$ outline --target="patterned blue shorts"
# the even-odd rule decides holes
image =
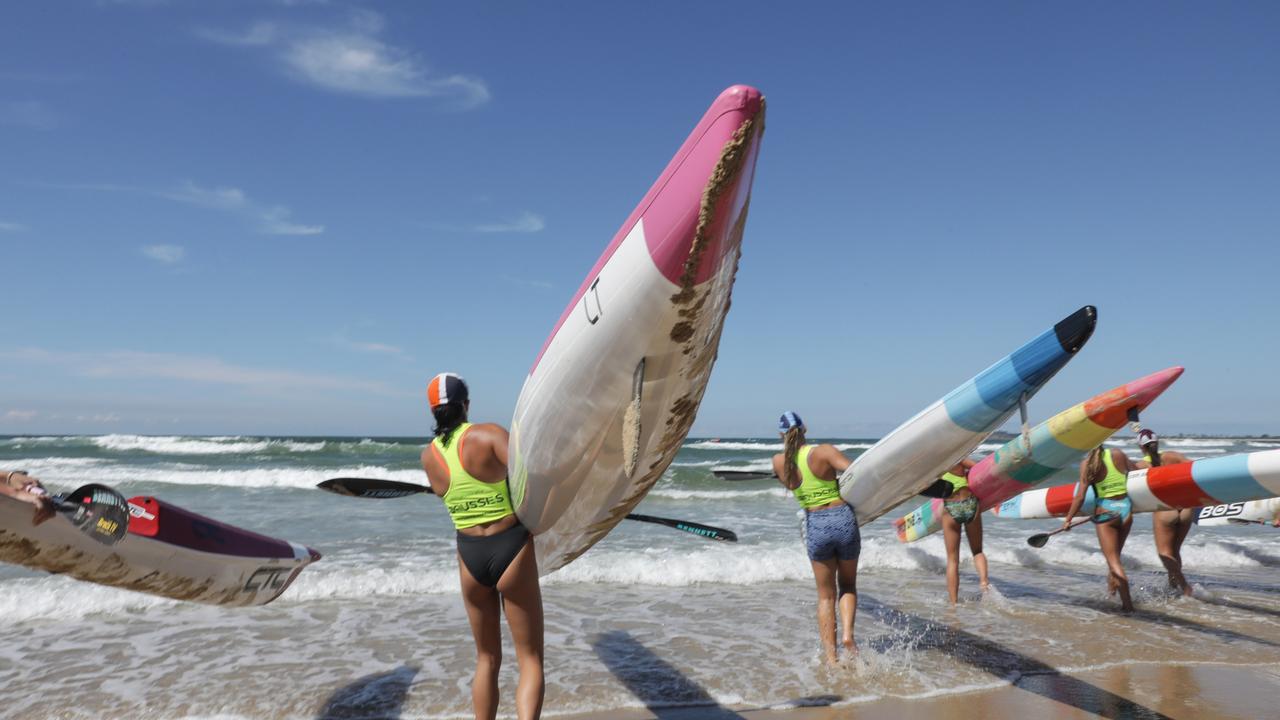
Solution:
[[[1132,502],[1128,496],[1120,498],[1109,498],[1096,501],[1095,513],[1091,520],[1096,524],[1103,524],[1118,519],[1123,522],[1132,514]]]
[[[811,511],[804,513],[804,533],[808,557],[814,561],[824,561],[835,557],[841,560],[857,560],[860,553],[860,533],[853,507],[847,504],[842,504],[834,507]]]

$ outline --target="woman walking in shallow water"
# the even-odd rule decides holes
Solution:
[[[432,442],[422,453],[421,461],[434,493],[442,499],[457,529],[457,547],[462,595],[476,645],[477,661],[472,687],[473,708],[476,720],[493,720],[498,709],[498,675],[502,656],[500,618],[504,610],[515,646],[519,675],[516,697],[517,717],[522,720],[540,717],[545,687],[543,672],[544,624],[534,540],[514,514],[507,479],[508,431],[499,425],[467,423],[470,391],[460,376],[444,372],[430,380],[427,394],[436,425]]]
[[[1108,565],[1108,588],[1110,593],[1120,592],[1123,611],[1131,612],[1133,608],[1127,576],[1121,563],[1121,553],[1132,524],[1132,504],[1127,495],[1127,474],[1134,468],[1122,451],[1099,446],[1091,451],[1081,466],[1079,482],[1071,505],[1065,517],[1062,530],[1069,531],[1074,517],[1083,504],[1087,490],[1092,486],[1095,496],[1095,507],[1092,519],[1101,549]]]
[[[954,605],[958,602],[960,541],[962,532],[967,538],[979,578],[980,588],[985,593],[989,587],[987,559],[983,550],[982,521],[979,502],[968,486],[968,475],[975,462],[966,458],[949,469],[940,479],[951,485],[952,493],[944,501],[944,512],[941,521],[947,558],[946,571],[947,589],[950,602]]]
[[[1187,596],[1192,595],[1192,589],[1182,572],[1181,548],[1194,523],[1196,507],[1152,512],[1152,529],[1157,553],[1167,572],[1170,587]],[[1154,431],[1144,428],[1138,431],[1137,442],[1145,457],[1136,464],[1139,469],[1188,462],[1188,458],[1180,453],[1172,451],[1160,452],[1159,439]]]
[[[857,652],[854,636],[854,624],[857,603],[856,586],[857,567],[860,551],[860,535],[854,509],[840,498],[837,478],[851,462],[831,444],[809,445],[805,444],[805,426],[796,413],[788,412],[781,416],[779,427],[784,443],[784,452],[773,457],[773,469],[782,484],[795,495],[804,511],[804,532],[807,552],[814,574],[818,593],[817,622],[826,661],[833,664],[838,660],[836,641],[836,615],[838,606],[841,623],[840,641],[848,655]]]

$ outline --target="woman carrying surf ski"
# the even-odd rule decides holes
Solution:
[[[1127,475],[1134,467],[1122,451],[1098,446],[1091,451],[1081,465],[1079,480],[1071,505],[1064,519],[1062,531],[1069,531],[1076,513],[1083,505],[1087,491],[1092,486],[1095,496],[1095,506],[1092,518],[1099,543],[1109,568],[1108,589],[1111,595],[1119,591],[1124,612],[1131,612],[1133,608],[1127,576],[1121,563],[1121,553],[1132,524],[1132,504],[1127,495]]]
[[[1168,574],[1169,586],[1189,597],[1193,592],[1182,572],[1181,548],[1194,523],[1197,508],[1184,508],[1176,510],[1160,510],[1152,513],[1152,529],[1157,553]],[[1188,462],[1188,458],[1175,451],[1160,452],[1158,443],[1159,439],[1154,431],[1144,428],[1138,431],[1137,442],[1144,455],[1143,460],[1135,464],[1139,469]]]
[[[952,605],[958,602],[960,541],[962,529],[967,539],[979,577],[980,587],[983,592],[989,589],[988,567],[982,543],[982,519],[978,499],[968,487],[968,472],[976,463],[966,457],[951,468],[939,478],[951,485],[951,494],[943,500],[944,511],[941,520],[947,557],[946,574],[948,595]]]
[[[471,691],[476,720],[493,720],[498,710],[498,675],[502,656],[500,622],[504,610],[515,646],[519,675],[516,696],[517,717],[523,720],[540,717],[545,688],[543,671],[544,621],[533,538],[514,514],[507,478],[508,430],[496,424],[469,424],[469,389],[460,376],[444,372],[431,379],[426,393],[436,425],[432,442],[421,454],[421,461],[435,495],[442,499],[456,527],[461,590],[477,651],[477,663]]]
[[[805,427],[798,414],[788,411],[780,417],[779,430],[784,442],[784,452],[773,456],[773,469],[783,486],[792,491],[804,511],[804,534],[807,552],[814,574],[818,593],[817,615],[818,629],[826,661],[831,664],[837,663],[836,626],[837,605],[841,624],[840,642],[848,655],[858,652],[853,634],[857,603],[856,586],[857,567],[860,551],[860,534],[854,509],[840,497],[837,477],[850,465],[850,460],[830,444],[809,445],[805,443]]]

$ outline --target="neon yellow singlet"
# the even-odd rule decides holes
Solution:
[[[442,498],[457,530],[501,519],[513,513],[509,487],[506,481],[491,483],[484,482],[471,475],[464,469],[459,454],[464,434],[469,430],[471,423],[464,423],[455,431],[453,442],[446,448],[439,436],[431,444],[437,449],[447,465],[450,475],[449,489]]]
[[[1144,453],[1144,457],[1145,461],[1152,465],[1154,468],[1155,462],[1152,456],[1148,454]]]
[[[802,507],[806,509],[828,504],[840,499],[838,482],[834,480],[830,481],[818,477],[810,470],[807,459],[814,445],[805,445],[796,454],[796,464],[802,479],[801,484],[792,491]]]
[[[968,487],[967,477],[949,472],[943,474],[941,478],[942,479],[948,482],[953,486],[953,490],[957,490]]]
[[[1103,459],[1107,472],[1104,478],[1096,483],[1094,487],[1097,498],[1104,499],[1121,496],[1127,494],[1127,476],[1116,468],[1108,448],[1103,450]]]

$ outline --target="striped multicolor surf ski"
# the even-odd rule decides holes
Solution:
[[[1238,523],[1259,523],[1266,524],[1273,523],[1280,514],[1280,497],[1202,507],[1195,515],[1194,521],[1203,526],[1217,526]]]
[[[931,484],[941,473],[980,444],[1017,410],[1020,397],[1030,398],[1062,368],[1088,340],[1096,324],[1096,308],[1085,306],[954,390],[880,440],[851,464],[840,477],[841,497],[856,509],[858,523],[868,523]]]
[[[970,469],[968,481],[970,489],[979,500],[982,511],[986,511],[1083,459],[1090,449],[1100,444],[1123,426],[1131,413],[1142,411],[1180,377],[1184,368],[1172,367],[1109,390],[1056,415],[1032,429],[1030,435],[1031,453],[1027,452],[1023,437],[1014,438]],[[900,542],[913,542],[941,529],[941,515],[945,512],[942,499],[934,499],[894,522]]]
[[[1208,458],[1183,463],[1133,471],[1128,474],[1127,489],[1135,513],[1242,502],[1280,496],[1280,449]],[[994,511],[998,516],[1024,519],[1062,517],[1069,509],[1077,483],[1025,492],[1003,503]],[[1093,491],[1090,487],[1079,515],[1093,513]]]

